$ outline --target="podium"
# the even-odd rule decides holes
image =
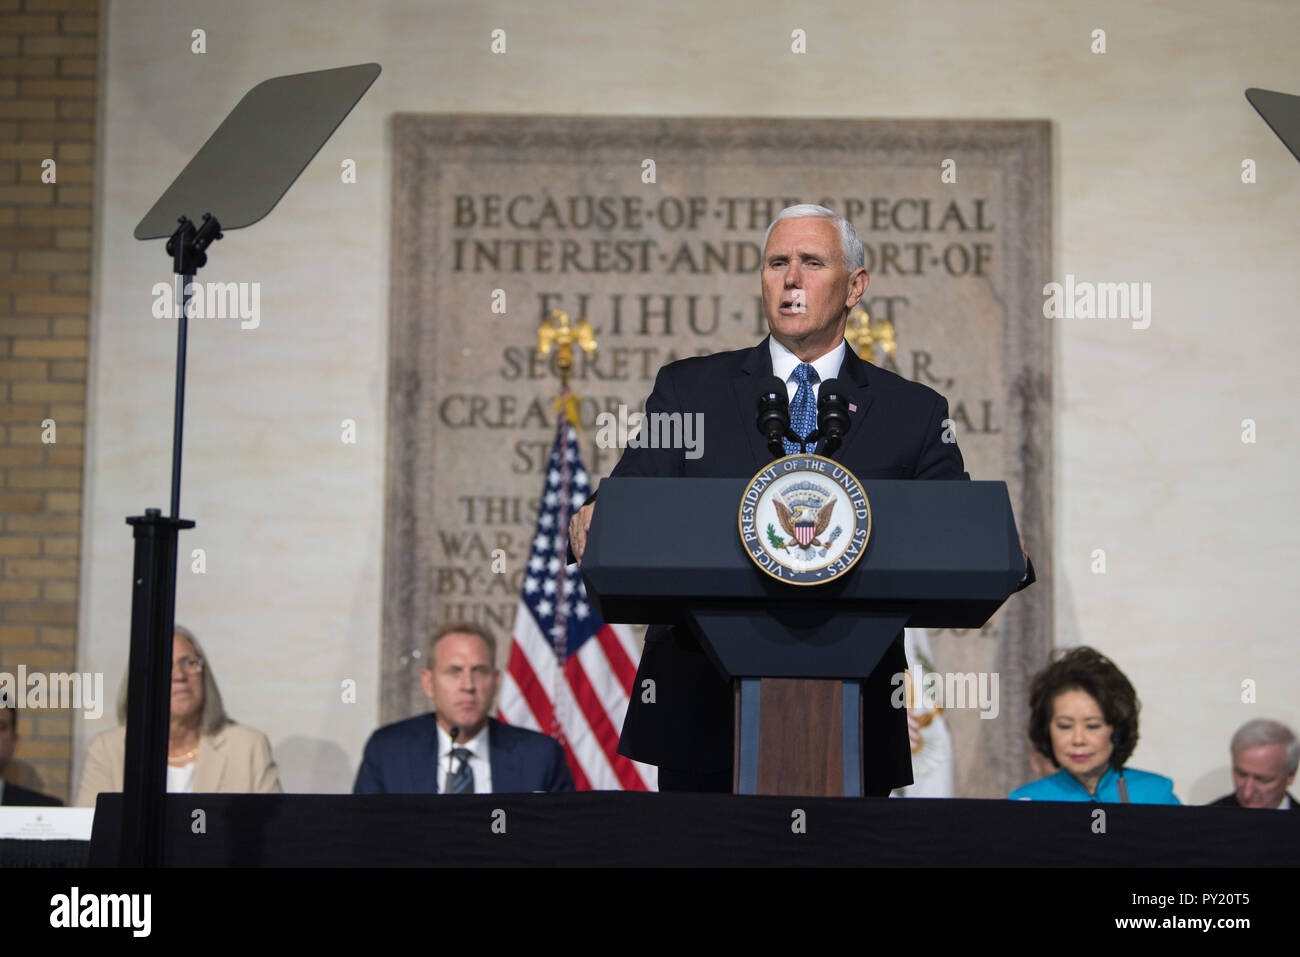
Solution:
[[[587,592],[605,622],[675,625],[690,628],[719,672],[732,680],[736,700],[735,793],[858,797],[862,794],[861,685],[905,627],[979,629],[1020,585],[1026,571],[1006,486],[1001,482],[929,481],[862,481],[873,514],[871,535],[856,565],[828,584],[799,587],[761,573],[745,551],[738,530],[738,513],[747,480],[724,478],[626,478],[603,480],[581,565]]]

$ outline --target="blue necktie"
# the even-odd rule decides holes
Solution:
[[[806,438],[817,426],[816,404],[813,386],[820,381],[815,367],[807,363],[801,363],[795,369],[791,377],[799,384],[794,398],[789,407],[791,429],[802,438]],[[797,454],[803,451],[799,444],[792,442],[787,438],[783,440],[787,455]]]
[[[459,769],[449,770],[446,789],[447,793],[458,794],[463,793],[474,794],[474,779],[473,772],[469,764],[471,753],[467,748],[453,748],[451,752],[452,764],[459,758],[460,764]]]

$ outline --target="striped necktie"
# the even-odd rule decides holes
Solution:
[[[456,794],[467,793],[471,794],[475,791],[473,771],[469,764],[471,750],[464,748],[453,748],[451,752],[451,760],[453,767],[456,760],[459,759],[460,763],[459,767],[449,771],[446,786],[446,793]]]

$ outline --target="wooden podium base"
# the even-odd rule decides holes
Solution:
[[[825,796],[861,796],[861,725],[860,682],[834,679],[761,678],[735,680],[736,733],[734,793],[745,794]]]

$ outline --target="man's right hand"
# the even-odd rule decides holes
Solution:
[[[594,502],[582,506],[571,518],[569,526],[569,541],[570,547],[576,559],[580,565],[595,506]]]

